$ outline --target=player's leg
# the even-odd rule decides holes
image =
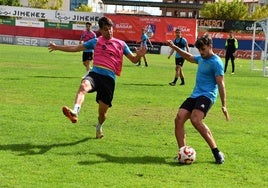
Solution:
[[[179,73],[181,81],[181,84],[179,85],[185,85],[184,76],[184,74],[182,68],[184,63],[184,59],[182,58],[180,58],[179,67]]]
[[[226,54],[225,60],[225,64],[224,71],[225,73],[227,71],[228,63],[228,62],[230,58],[229,54]]]
[[[141,64],[141,59],[143,58],[144,60],[144,56],[143,55],[139,61],[138,60],[137,66],[140,66]]]
[[[83,79],[87,76],[91,69],[90,64],[91,59],[92,61],[92,52],[83,52],[83,65],[85,66],[86,70],[86,72],[82,78]]]
[[[217,147],[214,139],[210,130],[202,120],[204,117],[204,112],[198,109],[194,109],[191,115],[190,119],[192,124],[197,130],[206,141],[210,147],[211,148],[215,148]]]
[[[146,68],[148,65],[146,55],[144,55],[143,58]]]
[[[232,70],[232,74],[234,74],[235,68],[235,63],[234,62],[235,58],[233,54],[232,54],[231,58]]]
[[[103,137],[104,135],[102,129],[102,127],[107,117],[107,112],[109,108],[109,105],[108,105],[104,103],[100,100],[97,102],[99,103],[98,116],[98,125],[96,127],[96,138],[98,138],[98,139]]]
[[[103,132],[102,128],[105,121],[107,117],[107,114],[108,108],[112,106],[112,102],[114,93],[115,86],[115,82],[113,78],[105,76],[100,76],[99,78],[100,82],[99,83],[96,97],[96,101],[97,101],[99,105],[98,114],[98,123],[96,127],[96,138],[102,138],[103,136]]]
[[[201,135],[205,140],[211,149],[217,164],[222,164],[224,161],[224,157],[222,153],[218,150],[215,140],[212,134],[212,133],[208,127],[203,121],[203,119],[206,115],[212,104],[210,100],[211,99],[209,99],[205,97],[199,97],[196,102],[195,109],[192,111],[190,119],[192,124],[195,128]]]
[[[180,68],[180,77],[181,81],[180,85],[185,85],[184,74],[181,66]]]
[[[190,116],[190,112],[188,110],[181,108],[178,111],[178,112],[175,119],[175,135],[178,146],[178,148],[180,148],[186,145],[186,135],[184,127],[184,123],[188,120]]]
[[[72,123],[76,123],[78,120],[78,114],[84,101],[85,96],[88,91],[92,90],[92,87],[90,82],[89,81],[89,80],[84,79],[81,83],[77,92],[75,100],[75,104],[73,110],[72,110],[66,106],[63,107],[62,110],[65,116],[69,118],[72,122]]]
[[[178,79],[180,75],[179,64],[179,59],[177,58],[175,58],[175,73],[174,80],[173,81],[169,83],[169,85],[174,86],[175,86]]]
[[[89,71],[90,69],[90,61],[88,60],[84,61],[83,62],[83,63],[86,69],[86,71]]]

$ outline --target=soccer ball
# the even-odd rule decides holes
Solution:
[[[192,164],[196,159],[196,151],[194,150],[195,149],[189,146],[184,146],[180,148],[178,154],[178,161],[183,164]]]

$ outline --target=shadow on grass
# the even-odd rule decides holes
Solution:
[[[61,78],[68,79],[72,79],[70,78],[76,79],[80,77],[75,77],[65,76],[67,77],[61,76],[49,76],[43,75],[39,75],[37,76],[29,76],[27,77],[38,78],[58,78],[63,79]]]
[[[0,145],[0,150],[5,150],[5,151],[9,150],[15,152],[20,152],[19,156],[32,155],[38,155],[43,154],[50,150],[54,148],[59,147],[73,146],[87,141],[92,138],[87,137],[87,138],[82,139],[74,142],[63,143],[55,144],[47,144],[49,145],[43,144],[38,145],[28,143],[22,144],[14,144]]]
[[[171,161],[172,159],[173,158],[169,158],[150,156],[132,157],[124,157],[114,156],[107,154],[102,154],[98,153],[100,154],[94,154],[97,156],[103,159],[101,160],[96,161],[92,161],[86,160],[88,161],[82,161],[78,162],[78,164],[83,165],[92,165],[100,163],[110,163],[127,164],[164,164],[173,166],[177,166],[180,164],[175,161],[176,160]]]
[[[131,83],[125,84],[125,83],[121,85],[137,86],[166,86],[169,84],[150,84],[146,83],[148,84],[138,83]]]

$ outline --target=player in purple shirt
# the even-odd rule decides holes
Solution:
[[[93,38],[96,38],[96,36],[95,32],[91,31],[91,24],[90,22],[86,22],[86,29],[82,32],[79,43],[81,44],[88,41],[89,40]],[[94,50],[92,49],[87,49],[83,51],[82,57],[82,61],[84,65],[86,68],[86,76],[91,69],[90,64],[91,59],[92,61],[93,55]],[[84,75],[83,79],[85,77]]]
[[[107,116],[108,109],[112,106],[112,102],[114,93],[115,85],[115,81],[116,75],[119,77],[122,69],[123,57],[124,54],[132,63],[137,63],[140,59],[146,52],[146,48],[139,48],[136,52],[136,56],[132,53],[127,45],[124,41],[117,39],[113,37],[113,21],[106,17],[101,17],[98,22],[101,34],[100,38],[95,38],[88,41],[84,43],[75,46],[71,46],[57,45],[54,43],[50,42],[48,49],[51,51],[58,50],[68,52],[75,52],[82,51],[86,49],[94,49],[93,64],[93,68],[88,74],[82,81],[78,91],[76,95],[74,107],[73,109],[68,108],[67,106],[63,106],[62,110],[65,116],[70,119],[71,123],[76,123],[78,120],[78,114],[84,101],[86,93],[97,92],[96,101],[99,105],[98,116],[98,123],[96,127],[96,138],[102,138],[103,134],[102,127]]]

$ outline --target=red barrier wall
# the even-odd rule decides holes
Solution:
[[[24,36],[32,37],[47,38],[69,39],[72,40],[79,40],[81,35],[81,31],[79,30],[69,30],[65,29],[49,28],[36,28],[30,27],[16,26],[12,26],[8,25],[0,24],[0,34],[5,35]]]

